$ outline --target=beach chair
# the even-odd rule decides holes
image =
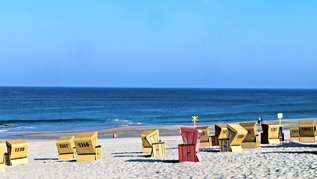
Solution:
[[[210,137],[211,139],[212,146],[219,146],[219,140],[222,139],[227,139],[227,124],[216,124],[215,127],[215,135]]]
[[[183,144],[178,145],[178,148],[179,162],[183,162],[187,161],[196,162],[202,161],[202,159],[199,152],[200,144],[200,140],[201,130],[193,128],[185,127],[180,127]]]
[[[228,138],[226,139],[220,139],[220,152],[241,152],[242,150],[241,144],[247,135],[248,133],[248,131],[238,124],[228,124],[227,128],[228,130]]]
[[[75,136],[74,141],[76,149],[77,154],[76,159],[77,162],[87,161],[100,160],[102,155],[102,150],[100,145],[98,145],[98,133],[96,132],[82,132],[84,133],[80,133]]]
[[[0,172],[4,172],[5,170],[5,150],[6,144],[4,142],[0,142]]]
[[[67,160],[76,159],[76,149],[74,141],[75,136],[62,136],[57,139],[56,144],[58,152],[58,160]]]
[[[6,160],[6,164],[12,166],[23,164],[27,164],[28,162],[28,143],[25,141],[21,139],[15,139],[13,140],[8,140],[6,141],[7,149]]]
[[[200,141],[200,148],[211,147],[212,145],[211,136],[209,136],[209,127],[207,126],[200,126],[195,128],[198,129],[202,131]]]
[[[152,153],[152,147],[146,138],[147,135],[152,134],[153,136],[154,137],[155,137],[158,142],[159,140],[159,130],[157,129],[153,129],[149,130],[146,130],[141,133],[141,137],[143,150],[143,153]]]
[[[158,130],[155,130],[148,134],[147,134],[145,138],[147,142],[148,142],[152,149],[151,150],[151,157],[160,157],[165,156],[165,150],[166,150],[165,146],[165,142],[160,141],[159,139]]]
[[[242,148],[258,148],[259,146],[259,135],[257,133],[257,126],[256,122],[247,122],[243,123],[239,123],[241,127],[242,126],[248,132],[246,136],[241,145]]]
[[[299,141],[305,143],[311,143],[315,142],[315,129],[314,120],[300,120],[298,125],[299,129]]]
[[[280,144],[281,142],[279,138],[279,125],[266,124],[262,124],[261,142],[263,144]]]
[[[290,130],[290,141],[299,141],[299,136],[300,138],[299,132],[299,128],[297,127],[291,127]]]

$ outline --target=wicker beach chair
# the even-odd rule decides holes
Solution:
[[[159,130],[157,129],[152,129],[150,130],[144,130],[141,134],[142,145],[142,149],[143,153],[152,153],[152,147],[146,138],[147,135],[152,134],[152,136],[156,139],[154,140],[159,141]]]
[[[5,170],[5,150],[6,144],[4,142],[0,142],[0,172],[4,172]]]
[[[74,141],[75,136],[62,136],[57,139],[56,144],[58,152],[58,160],[67,160],[76,159],[76,149]]]
[[[6,164],[12,166],[24,164],[28,163],[28,143],[25,141],[21,139],[16,139],[12,140],[8,140],[6,141],[7,149],[6,160]]]
[[[228,127],[228,138],[226,139],[220,139],[220,144],[219,142],[220,148],[220,152],[241,152],[242,150],[241,144],[247,135],[248,133],[248,131],[238,124],[228,124],[227,129]]]
[[[222,139],[227,139],[227,124],[216,124],[215,127],[215,135],[210,136],[210,138],[212,146],[219,146],[219,140]]]
[[[199,152],[200,144],[200,140],[201,130],[193,128],[185,127],[180,127],[183,144],[178,145],[178,148],[179,162],[183,162],[187,161],[196,162],[203,161]]]
[[[299,129],[299,141],[303,143],[311,143],[315,142],[315,127],[314,120],[300,120],[298,125]]]
[[[162,142],[159,138],[159,131],[157,130],[155,130],[150,133],[148,133],[145,137],[146,140],[149,145],[150,145],[151,149],[151,157],[160,157],[165,156],[165,142]]]
[[[295,141],[299,141],[299,136],[300,138],[299,132],[299,128],[297,127],[291,127],[290,130],[290,141],[294,142]]]
[[[257,133],[257,126],[256,122],[247,122],[243,123],[239,123],[244,129],[248,131],[247,135],[246,136],[241,145],[242,148],[255,148],[259,147],[259,135]]]
[[[82,132],[84,133],[80,133],[75,136],[74,141],[77,153],[76,161],[78,162],[87,161],[100,160],[102,155],[102,150],[100,145],[98,145],[98,133],[96,132]]]
[[[279,125],[267,124],[262,124],[262,130],[263,132],[261,134],[261,143],[264,144],[280,144],[281,142],[279,138]]]
[[[202,131],[200,141],[200,148],[211,147],[212,145],[211,138],[209,134],[209,127],[207,126],[200,126],[195,128],[198,129]]]

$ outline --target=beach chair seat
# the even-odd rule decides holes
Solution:
[[[74,141],[75,136],[62,136],[57,139],[56,144],[58,152],[58,160],[67,160],[76,159],[76,149]]]
[[[156,141],[159,141],[159,130],[155,129],[151,129],[153,130],[144,130],[141,134],[142,145],[142,149],[143,153],[152,153],[152,147],[151,145],[146,138],[147,135],[152,134]]]
[[[102,150],[100,145],[98,145],[98,133],[96,132],[82,132],[84,133],[80,133],[75,136],[74,141],[76,149],[77,155],[76,160],[77,162],[88,161],[100,160],[102,156]]]
[[[262,130],[263,132],[261,134],[261,143],[264,144],[280,144],[281,142],[279,138],[279,125],[267,124],[262,124]]]
[[[238,124],[228,124],[227,128],[228,130],[228,138],[226,139],[221,139],[220,142],[220,151],[223,152],[241,152],[242,150],[241,144],[247,135],[248,133],[248,131]]]
[[[212,144],[214,146],[219,146],[219,143],[220,139],[227,139],[227,133],[228,129],[227,128],[227,124],[216,124],[215,127],[215,135],[213,136],[211,136]],[[216,142],[213,142],[214,141]]]
[[[247,122],[243,123],[239,123],[241,127],[242,126],[248,132],[245,138],[241,144],[241,147],[244,148],[258,148],[260,140],[259,139],[259,135],[257,133],[257,126],[256,122]]]
[[[203,161],[199,152],[200,144],[200,140],[201,130],[193,128],[183,127],[181,127],[181,134],[183,142],[183,144],[178,145],[178,148],[179,162],[183,162],[187,161],[196,162]]]
[[[315,141],[315,127],[314,120],[300,120],[298,125],[299,129],[299,141],[303,143],[314,143]]]
[[[22,139],[16,139],[12,140],[8,140],[6,141],[7,149],[6,160],[6,164],[12,166],[24,164],[27,164],[28,162],[28,143]]]
[[[212,145],[212,138],[209,134],[209,127],[207,126],[200,126],[195,128],[198,129],[202,131],[200,139],[200,148],[211,147]]]
[[[291,127],[290,130],[290,141],[294,142],[295,141],[299,141],[299,136],[300,138],[299,132],[299,128],[297,127]]]
[[[155,130],[150,133],[147,134],[145,138],[147,142],[151,147],[151,157],[160,157],[165,156],[165,142],[160,141],[159,138],[159,131],[157,130]]]
[[[6,144],[4,142],[0,142],[0,172],[4,172],[5,170],[5,150]]]

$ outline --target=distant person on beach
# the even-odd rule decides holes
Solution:
[[[258,118],[258,124],[260,124],[260,126],[263,122],[263,118],[259,117]]]

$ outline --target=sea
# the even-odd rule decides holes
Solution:
[[[82,88],[78,87],[74,88],[68,87],[0,87],[0,137],[4,138],[17,135],[35,133],[58,132],[72,132],[84,130],[96,130],[115,127],[124,126],[157,125],[184,125],[192,123],[192,116],[199,116],[198,121],[198,125],[211,125],[217,123],[227,123],[241,121],[257,121],[259,116],[265,120],[273,120],[277,118],[277,113],[283,113],[285,118],[306,118],[317,117],[317,90],[281,89],[187,89],[165,88]]]

